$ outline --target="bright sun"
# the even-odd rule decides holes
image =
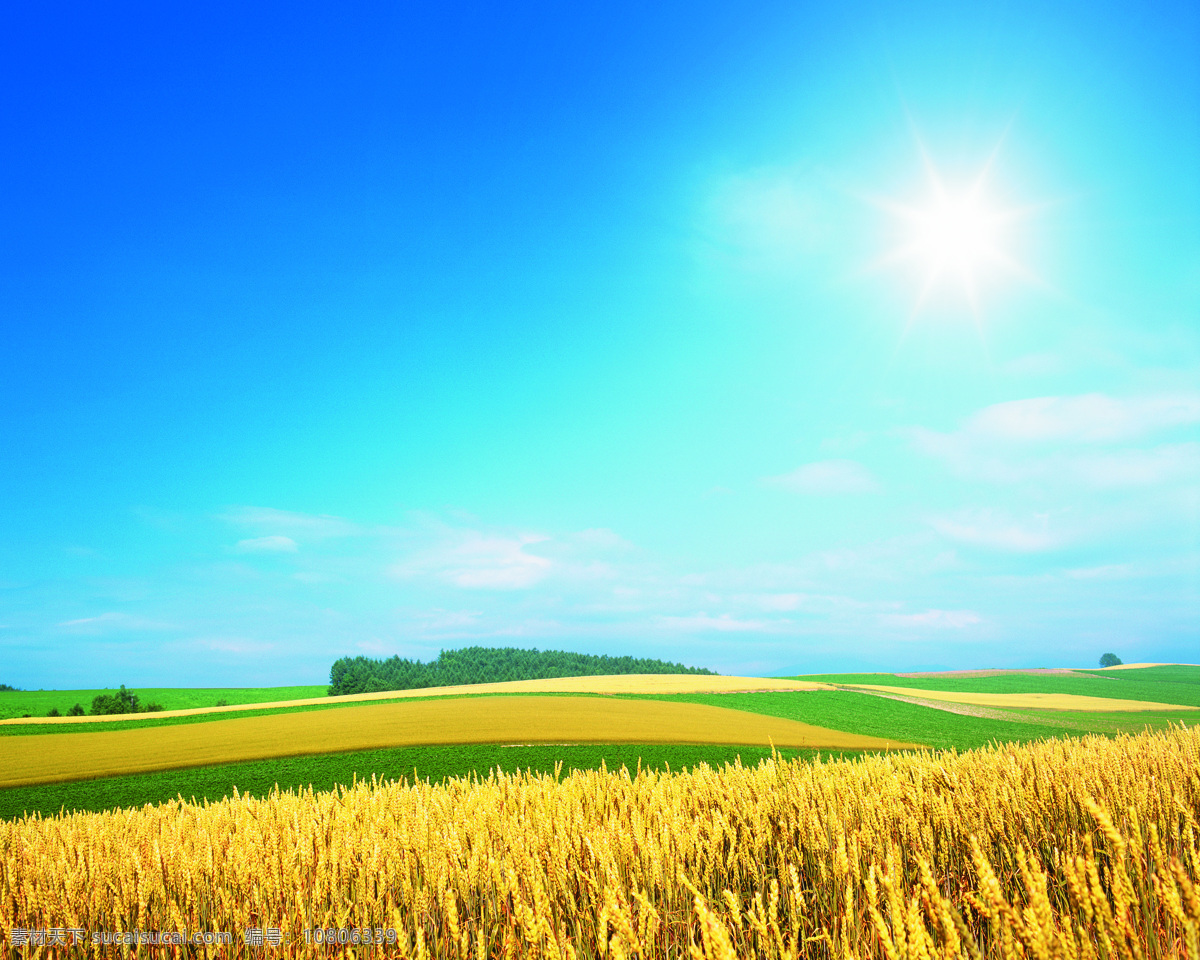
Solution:
[[[920,201],[913,203],[885,201],[880,204],[899,220],[904,230],[899,243],[881,263],[911,262],[918,267],[920,286],[909,320],[919,311],[935,291],[948,287],[964,297],[977,324],[982,325],[980,301],[982,287],[1001,273],[1016,274],[1028,280],[1036,279],[1011,256],[1007,248],[1011,241],[1007,227],[1027,211],[1000,207],[990,199],[986,189],[992,164],[990,160],[973,180],[961,187],[947,183],[922,148],[928,182],[927,192]]]
[[[922,286],[914,309],[918,309],[934,290],[948,283],[963,291],[974,313],[978,313],[981,284],[999,267],[1011,269],[1016,266],[1004,248],[1003,226],[1012,218],[1012,212],[996,208],[984,195],[982,177],[965,190],[956,191],[944,185],[936,174],[932,174],[932,195],[921,205],[909,206],[893,205],[893,210],[906,222],[906,240],[894,254],[894,258],[915,261],[923,273]]]
[[[919,213],[914,217],[913,249],[935,273],[953,272],[962,277],[967,276],[997,254],[996,215],[976,197],[968,195],[963,197],[941,196],[930,209]]]

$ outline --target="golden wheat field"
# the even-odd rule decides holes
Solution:
[[[338,709],[245,717],[184,725],[21,736],[0,738],[0,788],[266,758],[415,745],[493,742],[703,743],[848,749],[880,749],[912,747],[917,745],[821,728],[794,721],[701,704],[601,698],[527,696],[432,700],[351,706]]]
[[[1183,711],[1195,711],[1199,707],[1147,701],[1094,697],[1084,695],[1045,693],[1006,693],[956,692],[870,684],[847,684],[849,688],[873,691],[892,695],[986,707],[1017,709],[1041,709],[1067,711],[1104,712]]]
[[[232,943],[210,950],[177,948],[173,956],[319,956],[334,953],[317,941],[383,938],[385,946],[346,952],[346,956],[700,958],[767,957],[1052,960],[1056,958],[1199,958],[1200,728],[1173,727],[1164,733],[999,746],[963,754],[887,754],[827,763],[782,762],[668,773],[595,770],[564,776],[506,775],[444,783],[365,783],[331,794],[286,793],[200,805],[179,801],[142,809],[0,822],[0,930],[226,931]],[[242,936],[279,931],[278,947],[246,946]],[[84,937],[76,955],[113,955]]]

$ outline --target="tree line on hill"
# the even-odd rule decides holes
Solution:
[[[385,660],[367,658],[362,656],[338,659],[331,668],[328,695],[333,696],[361,693],[518,680],[625,674],[688,674],[715,675],[713,671],[655,659],[582,654],[559,651],[541,651],[534,649],[471,647],[457,650],[441,651],[435,660],[425,663],[394,656]]]

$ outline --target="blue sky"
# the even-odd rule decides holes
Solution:
[[[650,655],[749,675],[837,670],[1088,665],[1110,649],[1129,661],[1198,661],[1200,630],[1200,12],[1194,4],[892,3],[372,5],[29,5],[3,13],[0,91],[0,681],[20,686],[319,684],[339,655],[435,656],[439,649],[479,643]]]

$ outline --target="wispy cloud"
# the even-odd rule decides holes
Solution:
[[[475,627],[479,622],[482,612],[478,610],[448,610],[437,608],[420,613],[420,618],[427,628],[434,630],[456,630]]]
[[[363,532],[363,527],[341,517],[309,514],[258,506],[240,506],[226,509],[217,518],[233,525],[256,530],[264,537],[279,536],[301,540],[316,540],[352,536]]]
[[[721,632],[746,632],[763,631],[771,628],[771,623],[762,620],[750,619],[739,619],[727,613],[714,616],[702,612],[694,615],[686,616],[663,616],[658,618],[658,622],[672,630],[690,632],[716,631]]]
[[[576,543],[587,548],[609,551],[627,551],[634,548],[632,543],[609,528],[590,528],[577,532],[572,538]]]
[[[1077,580],[1124,580],[1136,575],[1136,569],[1134,565],[1129,563],[1107,564],[1093,567],[1068,569],[1063,573],[1067,578]]]
[[[194,639],[191,644],[204,650],[230,655],[241,658],[267,656],[278,650],[276,643],[260,641],[256,639],[236,636],[214,636]]]
[[[270,535],[261,537],[239,540],[235,547],[238,552],[245,553],[295,553],[298,549],[296,542],[292,538],[282,535]]]
[[[769,486],[804,495],[828,496],[882,493],[882,485],[863,465],[854,460],[842,459],[832,459],[805,464],[787,474],[766,478],[762,481]]]
[[[1107,443],[1136,439],[1171,428],[1200,422],[1200,395],[1188,395],[1117,398],[1094,393],[1070,397],[1051,396],[1005,402],[986,407],[967,420],[963,431],[981,439],[1024,442]]]
[[[764,594],[753,599],[761,609],[769,611],[792,611],[798,609],[804,603],[805,597],[798,593],[779,593],[775,594]]]
[[[1016,376],[1047,376],[1061,373],[1064,368],[1064,362],[1062,357],[1051,353],[1035,353],[1021,356],[1007,362],[1001,368],[1004,373]]]
[[[1070,464],[1073,473],[1091,486],[1105,488],[1158,486],[1182,481],[1200,482],[1200,443],[1186,442],[1175,444],[1165,444],[1149,449],[1128,449],[1100,455],[1075,457]]]
[[[765,270],[782,268],[816,251],[826,230],[822,216],[820,195],[812,178],[803,178],[794,172],[776,169],[759,171],[727,178],[716,186],[701,231],[713,250],[730,259],[743,268]]]
[[[401,579],[432,577],[461,588],[491,590],[519,590],[534,586],[546,577],[554,567],[553,560],[528,551],[529,546],[548,541],[548,536],[529,533],[508,535],[471,529],[441,527],[439,539],[434,545],[418,551],[393,566],[392,573]]]
[[[1049,518],[1046,514],[1035,516],[1022,523],[988,510],[984,510],[951,516],[935,517],[930,522],[934,529],[944,537],[958,543],[1011,553],[1039,553],[1055,549],[1063,543],[1063,537],[1050,530]]]
[[[907,614],[885,614],[880,616],[880,621],[887,626],[906,628],[962,629],[981,623],[983,619],[976,613],[969,610],[954,610],[930,609],[923,612]]]
[[[1042,397],[991,405],[965,420],[957,430],[942,433],[917,426],[904,431],[917,449],[940,460],[963,478],[1002,483],[1031,481],[1080,484],[1095,488],[1128,488],[1153,486],[1200,479],[1200,445],[1193,441],[1151,443],[1150,447],[1131,445],[1179,428],[1200,423],[1200,395],[1187,394],[1118,399],[1096,393],[1072,397]]]
[[[94,616],[72,619],[60,622],[56,625],[74,632],[99,633],[115,630],[128,631],[150,631],[172,629],[172,624],[117,611],[109,611]]]

